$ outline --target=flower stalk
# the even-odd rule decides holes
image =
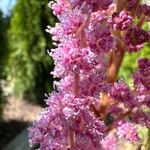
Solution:
[[[118,75],[124,58],[126,53],[135,53],[141,50],[145,43],[146,42],[150,41],[150,36],[149,31],[144,30],[142,26],[149,14],[150,6],[141,5],[139,0],[115,0],[58,0],[49,4],[54,14],[58,17],[59,21],[56,26],[48,29],[47,31],[52,34],[52,37],[58,44],[56,48],[51,50],[50,54],[54,61],[55,67],[52,73],[55,77],[60,78],[60,81],[55,82],[54,85],[57,90],[52,92],[46,101],[47,107],[30,130],[30,144],[40,143],[40,150],[51,149],[67,149],[71,150],[76,149],[82,149],[87,150],[91,149],[98,150],[116,150],[120,139],[123,138],[128,141],[133,142],[137,141],[140,139],[136,128],[138,124],[146,126],[150,129],[150,117],[143,110],[143,106],[149,108],[150,106],[149,98],[150,88],[149,82],[150,76],[150,60],[147,58],[142,58],[138,60],[138,69],[133,75],[134,86],[131,88],[125,80],[120,80]],[[140,21],[136,24],[137,17]],[[139,15],[144,17],[139,19]],[[113,139],[110,135],[110,132],[113,136]]]

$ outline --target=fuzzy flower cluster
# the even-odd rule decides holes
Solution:
[[[144,46],[143,43],[150,41],[150,32],[148,32],[138,27],[133,27],[135,28],[131,28],[127,30],[125,38],[125,42],[130,53],[131,52],[132,52],[140,50]]]
[[[143,108],[150,108],[150,59],[144,58],[138,59],[139,69],[133,74],[134,83],[133,87],[128,86],[126,82],[119,79],[118,74],[125,53],[130,52],[136,52],[142,49],[145,43],[150,42],[150,32],[143,29],[142,27],[145,21],[148,21],[150,16],[149,11],[150,6],[141,4],[138,0],[125,0],[120,3],[120,1],[106,0],[57,0],[49,3],[49,7],[53,10],[54,15],[56,15],[59,21],[54,27],[48,27],[46,31],[50,33],[57,47],[49,52],[54,61],[55,67],[51,73],[60,80],[54,82],[54,91],[48,95],[46,102],[47,106],[29,129],[29,137],[31,146],[39,144],[41,150],[117,150],[118,146],[119,140],[123,139],[132,142],[136,142],[140,140],[137,129],[139,125],[150,127],[150,116],[145,112]]]
[[[138,133],[136,129],[134,124],[133,123],[125,122],[119,122],[118,125],[119,125],[117,129],[117,136],[120,138],[125,138],[127,140],[133,142],[131,141],[135,142],[133,141],[138,141],[139,139]]]
[[[123,30],[128,29],[132,24],[132,18],[128,13],[127,11],[122,11],[119,13],[114,13],[110,19],[109,21],[113,29],[116,30],[114,29]]]
[[[135,74],[134,76],[135,84],[141,84],[148,90],[150,90],[150,60],[147,58],[143,58],[145,59],[139,59],[138,63],[139,69],[140,70],[136,73]]]

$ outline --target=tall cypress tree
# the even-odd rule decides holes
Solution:
[[[53,62],[51,58],[47,55],[47,49],[52,48],[52,43],[50,37],[45,31],[47,25],[54,25],[55,19],[47,5],[49,0],[17,0],[16,4],[12,11],[12,15],[9,32],[8,31],[9,39],[9,46],[10,50],[8,68],[9,75],[8,78],[10,84],[13,90],[17,95],[22,96],[28,96],[28,98],[35,99],[39,101],[43,99],[45,93],[51,91],[52,86],[52,77],[50,77],[50,71],[53,66]]]
[[[3,96],[1,81],[5,79],[6,77],[5,67],[6,65],[8,52],[7,41],[7,30],[9,22],[9,17],[4,17],[2,12],[0,9],[0,118],[1,116],[2,110],[4,102],[4,94]]]

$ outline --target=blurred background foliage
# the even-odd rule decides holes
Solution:
[[[0,114],[2,113],[2,109],[4,102],[4,97],[2,89],[2,81],[6,79],[6,76],[5,67],[8,57],[7,58],[8,54],[7,39],[7,31],[9,23],[9,17],[4,17],[3,13],[0,9]],[[1,118],[1,114],[0,116]]]
[[[12,10],[9,29],[8,30],[8,37],[9,51],[7,68],[7,77],[8,85],[11,89],[12,93],[20,97],[26,97],[30,99],[39,103],[43,102],[44,94],[50,92],[52,89],[52,76],[50,76],[50,71],[53,67],[53,63],[52,60],[47,53],[47,49],[51,49],[53,47],[50,35],[45,32],[47,25],[54,25],[55,19],[47,5],[49,1],[47,0],[17,0],[15,5]]]

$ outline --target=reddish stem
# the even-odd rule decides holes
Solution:
[[[120,67],[122,63],[124,56],[124,51],[117,49],[118,50],[113,50],[110,56],[110,64],[108,68],[107,75],[107,82],[110,83],[114,83],[117,79]]]
[[[79,94],[79,81],[80,79],[78,70],[75,70],[74,79],[74,93],[77,97]],[[68,149],[70,149],[74,147],[75,147],[76,143],[75,139],[75,135],[74,131],[70,130],[68,133],[68,137],[69,147]]]
[[[68,149],[74,148],[75,146],[75,142],[76,144],[75,139],[75,135],[74,131],[69,130],[71,131],[68,132],[68,137],[69,145]]]
[[[76,96],[79,95],[79,81],[80,79],[78,71],[77,70],[75,71],[74,80],[75,80],[74,85],[74,92]]]
[[[122,43],[118,41],[117,45],[117,49],[112,51],[110,55],[110,60],[107,73],[107,83],[114,83],[117,79],[119,71],[120,68],[124,57],[125,52],[123,48],[124,47]],[[105,94],[104,95],[100,100],[100,103],[99,114],[102,114],[99,116],[105,116],[105,114],[107,110],[107,109],[110,105],[110,97]]]
[[[116,3],[116,8],[117,10],[115,11],[120,12],[124,9],[125,5],[125,0],[117,0]]]

